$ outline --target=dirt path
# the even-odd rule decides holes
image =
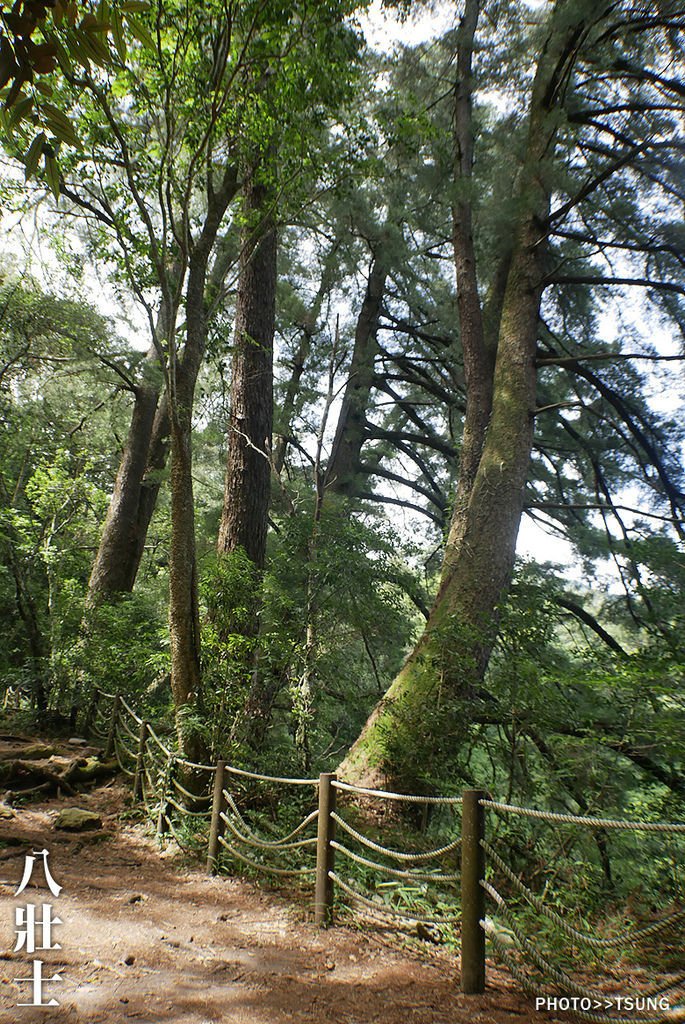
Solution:
[[[16,810],[14,817],[0,821],[0,929],[0,1024],[125,1024],[128,1020],[180,1024],[373,1024],[509,1024],[552,1019],[535,1011],[532,1000],[517,993],[510,979],[490,969],[488,995],[465,997],[458,992],[458,966],[452,953],[429,944],[414,952],[373,926],[337,927],[322,934],[308,919],[309,910],[238,879],[208,878],[200,868],[187,869],[177,856],[163,855],[143,826],[121,823],[124,787],[112,783],[66,802],[101,813],[103,835],[62,833],[53,828],[55,813],[66,801],[53,800]],[[62,950],[11,953],[16,942],[15,907],[50,902],[63,922],[52,931]],[[64,887],[58,899],[52,898],[38,869],[33,884],[15,898],[27,852],[48,848],[53,878]],[[17,1003],[30,1000],[30,985],[13,980],[29,976],[36,958],[44,959],[44,978],[59,971],[63,980],[45,987],[46,997],[55,996],[60,1005],[53,1008],[19,1007]]]

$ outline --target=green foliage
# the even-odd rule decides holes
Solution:
[[[71,119],[62,107],[64,82],[72,82],[79,72],[88,76],[127,58],[127,37],[140,41],[146,47],[154,48],[150,34],[137,15],[149,11],[150,5],[142,0],[57,1],[49,4],[36,0],[21,0],[8,11],[6,3],[0,4],[0,97],[4,102],[0,112],[0,133],[4,144],[23,161],[26,181],[37,175],[42,159],[42,175],[56,200],[60,194],[60,150],[63,145],[79,150],[82,144]]]
[[[349,516],[343,507],[333,508],[320,519],[315,562],[310,561],[311,511],[305,504],[281,520],[261,587],[253,565],[240,550],[215,562],[207,558],[202,581],[204,681],[209,720],[213,722],[213,748],[228,752],[224,745],[243,709],[256,671],[271,708],[269,750],[258,750],[260,771],[264,770],[265,756],[277,774],[296,767],[297,754],[293,745],[302,708],[298,703],[300,681],[307,662],[313,679],[313,711],[310,724],[314,764],[322,770],[332,764],[355,737],[368,712],[397,669],[413,616],[401,587],[408,572],[398,560],[393,535],[382,525],[364,521],[364,516]],[[313,648],[307,649],[307,626],[311,625],[315,638]],[[259,614],[259,640],[255,635],[255,615]],[[254,757],[245,750],[237,756]]]

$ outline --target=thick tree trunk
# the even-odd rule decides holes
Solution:
[[[476,425],[470,454],[463,456],[464,470],[472,474],[454,511],[440,587],[423,634],[339,770],[345,776],[369,782],[385,777],[406,785],[418,785],[420,765],[429,764],[437,745],[458,745],[468,725],[469,704],[476,695],[487,697],[482,685],[497,629],[497,609],[510,584],[532,446],[536,383],[535,356],[539,310],[544,278],[544,259],[550,188],[549,170],[553,156],[558,119],[556,115],[586,21],[584,11],[558,0],[541,49],[531,98],[527,150],[517,183],[519,222],[512,225],[513,247],[507,270],[498,330],[490,416],[486,428]],[[475,309],[469,225],[457,208],[454,235],[461,297],[459,311],[466,338],[482,337],[482,318]],[[463,63],[472,45],[478,3],[474,0],[467,7],[458,42],[467,49],[460,54],[461,74],[470,73]],[[477,358],[471,385],[479,392],[476,405],[484,409],[480,373],[484,362]],[[457,108],[457,133],[461,114]]]
[[[345,389],[325,479],[325,488],[335,493],[350,495],[359,489],[359,480],[361,469],[361,452],[366,433],[367,412],[374,376],[374,362],[377,351],[377,331],[385,290],[388,268],[380,247],[372,261],[365,295],[356,325],[354,346],[347,385]]]
[[[263,185],[252,184],[247,187],[245,199],[247,223],[241,250],[232,371],[231,396],[223,509],[218,538],[218,554],[226,554],[241,546],[252,562],[261,570],[265,562],[271,471],[271,442],[273,423],[273,342],[275,326],[275,302],[277,239],[268,193]]]
[[[244,205],[246,221],[241,248],[237,302],[223,511],[219,531],[217,549],[220,557],[242,548],[256,568],[258,582],[265,563],[272,465],[271,450],[273,423],[273,351],[277,270],[277,237],[269,189],[252,180],[246,187]],[[241,664],[233,665],[238,675],[250,680],[244,709],[232,728],[232,739],[247,742],[257,750],[261,747],[270,719],[275,687],[260,676],[258,647],[260,594],[259,583],[245,598],[246,614],[241,614],[240,635],[255,641]]]

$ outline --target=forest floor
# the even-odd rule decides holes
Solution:
[[[459,967],[455,954],[440,946],[405,939],[383,928],[360,921],[321,931],[311,921],[310,896],[303,893],[299,899],[234,878],[206,876],[201,865],[191,865],[174,843],[163,852],[145,824],[135,822],[128,810],[128,788],[116,779],[75,797],[54,798],[14,808],[12,817],[0,817],[0,1024],[124,1024],[128,1021],[180,1024],[448,1024],[506,1024],[553,1021],[550,1015],[535,1011],[533,999],[518,991],[514,981],[489,963],[487,995],[466,997],[459,992]],[[62,923],[53,925],[52,940],[62,949],[13,952],[17,934],[15,907],[49,905]],[[98,812],[103,827],[95,832],[74,834],[54,829],[55,814],[67,805]],[[39,858],[25,892],[14,896],[23,874],[25,853],[48,849],[51,875],[63,888],[57,899],[47,889]],[[14,980],[30,977],[36,959],[44,960],[43,978],[62,977],[45,985],[43,999],[57,998],[58,1007],[17,1006],[30,998],[31,984]],[[36,927],[37,947],[44,933]]]

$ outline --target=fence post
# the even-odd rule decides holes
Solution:
[[[169,803],[167,797],[173,785],[173,774],[176,763],[174,757],[169,757],[165,769],[162,786],[157,824],[157,835],[161,836],[167,833],[168,829],[168,823],[165,816],[168,814]]]
[[[91,700],[83,725],[83,731],[86,736],[90,735],[96,716],[100,698],[100,690],[95,687]]]
[[[220,814],[225,807],[224,787],[225,763],[222,759],[217,762],[214,782],[212,810],[207,859],[207,874],[216,875],[219,849],[219,838],[223,833],[223,821]]]
[[[328,876],[334,869],[335,849],[330,845],[335,836],[335,823],[331,816],[336,806],[336,791],[332,784],[337,778],[336,773],[323,773],[319,775],[318,809],[317,852],[315,886],[315,924],[322,927],[332,924],[333,912],[333,880]]]
[[[485,859],[482,843],[485,832],[485,811],[479,802],[487,796],[483,790],[465,790],[463,794],[462,812],[461,863],[461,914],[462,918],[461,939],[461,991],[466,994],[479,994],[485,991],[485,934],[480,922],[485,916],[485,894],[481,883],[484,879]]]
[[[118,693],[114,698],[111,721],[105,748],[104,753],[104,758],[108,760],[114,753],[116,730],[118,725],[118,720],[120,713],[120,707],[121,699]]]
[[[143,795],[143,782],[144,760],[147,738],[148,723],[144,719],[140,724],[139,731],[137,756],[134,779],[133,790],[133,800],[141,800]]]

